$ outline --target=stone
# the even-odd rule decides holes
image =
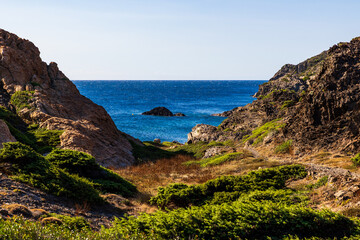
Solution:
[[[156,107],[149,111],[141,113],[143,114],[141,115],[145,115],[162,116],[174,116],[174,114],[168,109],[164,107]]]
[[[38,123],[40,127],[52,130],[62,130],[65,132],[60,136],[61,148],[82,151],[93,155],[98,163],[106,167],[112,167],[116,168],[131,165],[135,160],[132,154],[132,147],[129,140],[137,144],[141,144],[141,142],[118,130],[116,126],[111,118],[104,108],[94,103],[87,98],[81,95],[76,87],[59,69],[57,64],[53,62],[47,64],[41,60],[39,49],[31,42],[15,35],[4,30],[0,29],[0,104],[4,106],[11,106],[9,101],[11,95],[17,91],[34,90],[33,99],[31,99],[31,110],[21,111],[20,117],[26,122]]]
[[[2,148],[2,143],[11,142],[15,142],[17,141],[13,135],[11,133],[7,125],[4,121],[0,119],[0,148]]]
[[[182,113],[176,113],[172,116],[185,117],[186,115]]]
[[[153,142],[156,143],[160,144],[161,142],[162,141],[158,138],[155,138]]]

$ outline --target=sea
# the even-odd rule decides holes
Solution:
[[[79,90],[81,94],[87,97],[97,104],[103,106],[111,116],[118,129],[142,141],[153,141],[156,137],[163,141],[177,141],[183,143],[187,142],[187,135],[195,125],[203,123],[217,126],[226,118],[222,117],[211,116],[211,114],[224,112],[250,103],[254,100],[253,96],[258,90],[259,85],[267,81],[228,81],[224,80],[220,81],[169,81],[158,80],[150,81],[124,81],[126,80],[118,81],[99,80],[95,81],[79,80],[73,82]],[[140,114],[156,107],[165,107],[174,113],[180,112],[185,114],[185,117],[167,117],[142,115]]]

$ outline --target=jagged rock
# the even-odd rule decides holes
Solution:
[[[11,134],[9,129],[7,125],[4,121],[0,119],[0,148],[2,148],[2,143],[11,142],[16,142],[16,141],[15,137]]]
[[[174,114],[168,109],[164,107],[156,107],[149,111],[142,113],[142,115],[146,115],[163,116],[173,116]]]
[[[261,144],[271,144],[276,146],[288,139],[292,139],[294,147],[300,152],[306,153],[311,151],[330,150],[356,153],[360,151],[360,38],[356,38],[348,43],[341,43],[332,47],[328,50],[297,65],[287,64],[280,69],[269,82],[262,84],[255,95],[257,99],[250,104],[216,115],[229,117],[218,127],[222,130],[228,129],[233,132],[244,132],[248,135],[257,128],[275,119],[280,119],[283,126],[270,137],[263,136]],[[217,139],[234,139],[234,135],[223,132],[216,135]],[[213,130],[209,129],[208,133],[202,131],[201,136],[213,135]],[[235,139],[242,140],[240,133]]]
[[[0,77],[1,81],[0,88],[0,103],[5,106],[9,104],[9,96],[17,91],[30,90],[35,91],[31,100],[31,109],[21,112],[20,116],[24,121],[38,123],[42,128],[64,130],[60,138],[62,148],[71,149],[86,152],[94,156],[101,165],[109,167],[117,167],[129,165],[134,162],[134,158],[132,154],[132,147],[128,139],[138,143],[138,141],[119,131],[105,109],[80,94],[75,86],[58,68],[57,64],[52,62],[48,65],[41,60],[39,50],[34,44],[27,40],[21,38],[4,30],[0,29]]]

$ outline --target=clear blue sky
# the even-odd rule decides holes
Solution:
[[[230,79],[269,79],[285,63],[297,63],[322,51],[341,41],[349,41],[356,36],[360,36],[360,1],[350,0],[335,1],[329,0],[302,0],[297,1],[287,0],[166,0],[64,0],[60,1],[50,0],[45,1],[39,0],[0,0],[1,18],[0,27],[32,41],[39,47],[43,60],[47,62],[55,61],[66,75],[73,80],[90,79],[112,80],[155,79],[207,79],[211,80]]]

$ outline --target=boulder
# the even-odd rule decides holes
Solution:
[[[13,135],[11,133],[7,125],[4,121],[0,119],[0,148],[2,148],[2,143],[11,142],[15,142],[17,141]]]
[[[182,113],[176,113],[172,116],[185,117],[186,115]]]

